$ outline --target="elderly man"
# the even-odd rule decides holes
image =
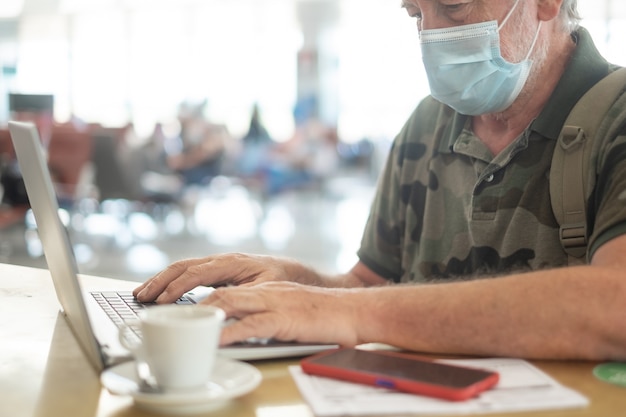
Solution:
[[[226,344],[253,336],[304,341],[334,342],[349,346],[367,342],[381,342],[416,351],[543,358],[626,359],[626,128],[623,122],[621,136],[600,139],[597,185],[588,203],[591,231],[586,263],[571,266],[559,242],[559,228],[551,209],[549,183],[551,156],[560,130],[573,105],[591,86],[615,69],[598,54],[588,33],[579,27],[575,0],[403,0],[403,6],[416,21],[432,96],[421,102],[396,139],[383,172],[362,241],[358,262],[346,275],[325,276],[292,260],[239,254],[229,254],[177,262],[136,289],[139,300],[167,303],[198,284],[222,286],[206,302],[223,308],[229,316],[241,319],[223,331],[222,342]],[[626,119],[626,109],[613,109],[613,117]]]

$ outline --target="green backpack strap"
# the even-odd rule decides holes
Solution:
[[[591,88],[577,103],[569,115],[562,129],[553,154],[550,176],[550,193],[553,212],[560,226],[560,241],[568,256],[569,264],[581,263],[581,259],[586,255],[589,236],[586,205],[588,196],[594,184],[588,184],[589,178],[588,173],[592,148],[591,143],[606,114],[624,91],[626,84],[626,68],[621,68],[608,75]]]

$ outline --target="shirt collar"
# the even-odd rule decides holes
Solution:
[[[600,54],[596,48],[590,35],[586,29],[580,27],[572,36],[578,44],[565,71],[543,110],[531,125],[531,129],[548,138],[556,140],[568,115],[579,100],[590,88],[609,73],[610,65]]]
[[[577,45],[566,69],[543,110],[540,114],[532,123],[530,128],[545,137],[556,140],[567,117],[579,99],[595,84],[609,73],[610,65],[600,54],[596,48],[590,35],[586,29],[581,27],[572,35]],[[439,148],[440,152],[451,152],[455,142],[466,126],[469,117],[455,112],[445,131]]]

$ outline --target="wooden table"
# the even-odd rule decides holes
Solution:
[[[59,313],[59,305],[47,270],[0,264],[0,417],[68,417],[99,416],[118,417],[147,416],[151,414],[133,407],[131,397],[110,395],[100,384],[99,377],[84,357],[64,319]],[[286,367],[298,361],[292,359],[253,362],[263,374],[263,382],[256,390],[227,404],[209,415],[217,417],[311,417],[313,414],[302,398]],[[596,362],[535,361],[534,364],[565,385],[578,391],[590,399],[590,406],[582,409],[528,413],[522,414],[535,417],[546,416],[595,416],[626,416],[626,389],[599,381],[591,374]],[[136,282],[82,276],[84,289],[129,289],[137,286]],[[501,414],[488,414],[495,417]]]

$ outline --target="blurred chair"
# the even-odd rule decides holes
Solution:
[[[15,197],[8,198],[10,194],[21,194],[25,197],[25,189],[6,189],[16,184],[16,181],[9,181],[7,177],[13,175],[12,170],[14,169],[15,153],[8,128],[0,128],[0,181],[2,185],[0,188],[0,199],[3,203],[0,206],[0,231],[23,221],[24,215],[29,207],[28,204],[15,204],[10,200]]]
[[[98,191],[98,196],[99,200],[116,199],[120,198],[127,199],[134,199],[136,196],[131,187],[126,168],[120,159],[120,145],[123,141],[124,130],[118,129],[97,127],[93,129],[91,135],[93,143],[92,154],[91,158],[94,170],[94,184]]]
[[[2,127],[4,128],[0,128],[0,158],[5,159],[5,158],[10,160],[15,159],[15,153],[11,139],[9,129]]]
[[[48,163],[51,175],[56,188],[57,197],[61,206],[71,205],[78,200],[93,194],[93,185],[94,169],[92,161],[92,155],[93,143],[91,135],[88,130],[77,130],[69,126],[57,126],[53,128],[48,150]]]

